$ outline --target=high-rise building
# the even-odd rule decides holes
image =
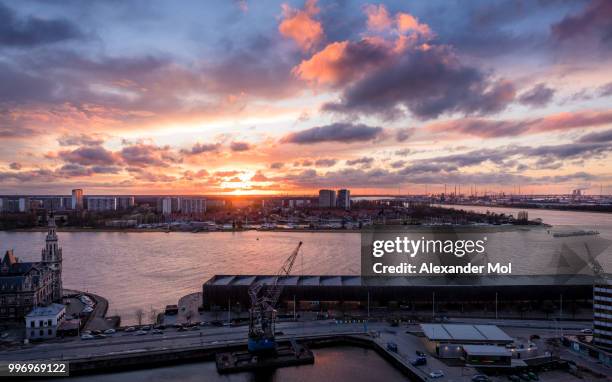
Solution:
[[[119,196],[121,197],[116,197],[117,203],[117,209],[124,210],[134,207],[135,203],[134,197],[132,196]]]
[[[188,197],[182,197],[180,200],[180,208],[181,214],[188,215],[195,215],[204,214],[206,211],[206,199],[202,198]]]
[[[92,211],[113,211],[117,210],[117,198],[113,196],[89,196],[85,198],[87,210]]]
[[[597,346],[608,350],[612,350],[612,278],[609,274],[594,284],[593,293],[593,344]]]
[[[329,190],[321,189],[323,190],[319,190],[319,208],[334,208],[336,205],[336,192],[333,190]]]
[[[181,198],[175,197],[166,197],[161,199],[161,210],[162,214],[166,215],[170,215],[179,211],[180,211],[181,204],[180,202]]]
[[[72,192],[72,209],[79,210],[83,209],[83,190],[81,189],[73,189]]]
[[[350,197],[350,190],[346,189],[342,189],[338,191],[337,202],[337,207],[345,209],[350,209],[351,202]]]
[[[70,196],[65,196],[61,197],[61,205],[63,210],[68,210],[72,209],[72,197]]]

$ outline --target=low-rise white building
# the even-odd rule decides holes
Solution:
[[[42,307],[35,307],[25,316],[26,324],[26,338],[31,339],[36,339],[55,338],[57,331],[57,329],[64,320],[66,311],[64,305],[55,303],[48,306]]]

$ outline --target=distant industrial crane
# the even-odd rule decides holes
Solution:
[[[281,278],[289,275],[299,252],[302,242],[300,241],[298,245],[286,260],[280,269],[269,284],[258,282],[249,287],[248,292],[251,300],[248,342],[248,350],[253,353],[272,352],[276,351],[276,343],[274,335],[275,331],[276,310],[275,307],[282,292],[283,288],[283,284],[279,282]]]

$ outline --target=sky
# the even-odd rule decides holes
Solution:
[[[76,186],[91,194],[308,194],[322,188],[349,188],[356,194],[417,194],[450,191],[460,184],[463,192],[546,193],[568,193],[577,188],[588,194],[612,193],[612,2],[607,0],[424,0],[371,2],[365,1],[143,1],[12,1],[0,0],[0,194],[66,194]]]

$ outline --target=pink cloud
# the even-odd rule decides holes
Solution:
[[[313,18],[320,12],[315,0],[307,0],[303,10],[291,8],[287,3],[282,5],[284,19],[279,26],[279,31],[282,35],[295,41],[303,51],[311,51],[322,39],[324,35],[322,24]]]
[[[365,7],[365,11],[367,18],[367,25],[368,29],[376,31],[381,31],[390,28],[392,25],[392,21],[387,10],[385,6],[381,4],[377,5],[370,4]]]

